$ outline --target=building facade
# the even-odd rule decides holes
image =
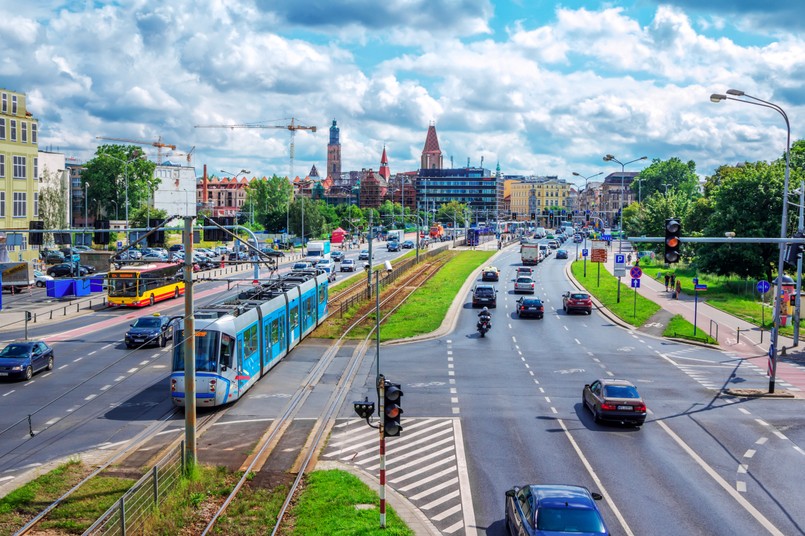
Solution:
[[[28,229],[28,222],[36,218],[38,210],[38,122],[26,108],[26,94],[0,89],[0,226],[5,229]]]
[[[535,221],[538,226],[551,227],[572,214],[573,208],[570,204],[570,195],[571,185],[566,181],[555,176],[546,177],[530,177],[523,179],[513,179],[507,180],[510,194],[510,201],[509,205],[511,219],[519,221]]]
[[[615,227],[620,209],[626,207],[636,199],[631,189],[631,183],[640,172],[615,172],[605,177],[601,186],[598,216],[610,227]]]
[[[327,170],[325,176],[328,177],[340,177],[341,173],[341,155],[340,130],[337,126],[336,120],[334,119],[330,128],[330,137],[327,149]]]
[[[496,215],[503,205],[503,183],[487,169],[467,167],[469,168],[445,169],[436,168],[419,170],[417,180],[417,200],[420,210],[437,211],[444,204],[454,201],[467,205],[471,212],[473,221],[491,221],[496,220]]]
[[[173,165],[157,165],[154,171],[154,176],[160,181],[153,193],[153,208],[165,210],[168,216],[196,216],[197,194],[195,169],[191,166]]]

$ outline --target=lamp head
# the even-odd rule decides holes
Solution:
[[[743,91],[735,89],[728,89],[727,92],[728,95],[737,96],[744,96],[745,94]]]
[[[603,157],[603,160],[608,162],[614,159],[616,157],[612,156],[614,155],[608,154]]]
[[[717,94],[713,93],[715,94],[711,94],[710,98],[711,102],[718,103],[722,101],[727,99],[726,95],[721,94]]]
[[[646,160],[647,158],[647,156],[643,156],[638,159],[640,160]]]
[[[580,174],[576,172],[572,172],[572,175],[577,176],[581,176]]]

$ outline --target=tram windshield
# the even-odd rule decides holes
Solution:
[[[217,372],[217,367],[219,351],[220,332],[207,330],[203,331],[196,330],[196,340],[195,338],[196,372]],[[176,343],[174,347],[173,360],[173,371],[184,371],[185,366],[184,353],[184,339],[183,330],[177,330]]]

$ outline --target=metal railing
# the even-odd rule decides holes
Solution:
[[[93,535],[117,535],[124,536],[130,531],[137,531],[142,528],[146,520],[153,511],[182,478],[185,464],[184,455],[184,440],[176,448],[171,451],[134,485],[92,525],[84,532],[84,536]]]

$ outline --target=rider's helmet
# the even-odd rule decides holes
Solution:
[[[482,309],[482,313],[487,313],[489,312],[487,307],[485,305]]]

